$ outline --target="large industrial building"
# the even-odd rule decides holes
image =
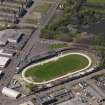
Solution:
[[[8,29],[6,30],[0,31],[0,45],[1,45],[5,46],[8,42],[11,43],[18,43],[21,38],[22,35],[23,34],[13,29]]]
[[[0,55],[4,56],[13,57],[15,53],[15,52],[8,50],[9,51],[2,49],[0,49]]]
[[[14,99],[16,99],[21,95],[20,92],[14,90],[6,87],[5,86],[2,90],[2,94],[4,94],[4,95]]]
[[[10,59],[11,58],[7,57],[0,56],[0,67],[3,68],[7,66],[10,60]]]

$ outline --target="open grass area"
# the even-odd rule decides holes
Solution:
[[[62,44],[58,43],[60,44],[53,44],[48,46],[49,51],[50,50],[53,50],[61,48],[67,47],[67,44]]]
[[[37,9],[36,7],[35,10],[36,12],[40,12],[40,13],[44,14],[48,11],[52,4],[53,3],[40,3],[42,4],[38,5]]]
[[[92,3],[105,3],[105,0],[87,0],[87,2]]]
[[[37,25],[41,17],[41,14],[36,12],[32,11],[33,12],[29,14],[31,15],[27,16],[28,17],[24,19],[24,22],[30,24]]]
[[[42,16],[42,14],[46,13],[50,7],[51,5],[51,3],[42,3],[37,6],[39,7],[34,8],[32,12],[31,12],[29,16],[26,16],[28,17],[24,19],[24,22],[29,24],[38,25],[39,22]]]
[[[32,79],[36,82],[41,82],[50,80],[64,75],[70,73],[77,71],[86,67],[89,63],[88,59],[85,57],[81,55],[77,54],[71,54],[67,56],[61,58],[56,61],[52,61],[48,63],[41,65],[36,66],[31,68],[26,71],[25,76],[28,77],[32,77]]]

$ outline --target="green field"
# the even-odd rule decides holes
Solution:
[[[52,4],[53,3],[43,3],[39,5],[37,6],[39,7],[35,8],[36,13],[37,12],[41,12],[40,13],[44,14],[48,11]]]
[[[92,3],[105,3],[105,0],[87,0],[87,2]]]
[[[89,62],[88,59],[83,56],[76,54],[72,54],[70,55],[69,55],[59,59],[60,60],[54,61],[52,61],[48,63],[41,65],[36,66],[31,68],[26,71],[25,76],[28,77],[32,77],[32,79],[36,82],[41,82],[50,80],[64,75],[68,73],[70,73],[81,69],[87,66]]]

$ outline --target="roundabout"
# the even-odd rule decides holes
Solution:
[[[87,55],[83,53],[75,52],[71,52],[73,53],[61,54],[59,55],[50,59],[45,60],[38,63],[36,63],[25,68],[22,73],[22,78],[23,78],[25,82],[33,84],[46,84],[57,80],[71,75],[75,73],[78,73],[87,69],[91,67],[92,63],[92,62],[91,58]]]

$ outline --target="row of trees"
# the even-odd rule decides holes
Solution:
[[[55,39],[60,40],[67,41],[71,42],[69,41],[73,41],[74,33],[70,32],[70,29],[69,31],[68,26],[71,22],[72,11],[73,11],[75,6],[77,2],[78,1],[80,0],[66,0],[59,5],[62,5],[62,8],[59,8],[60,10],[63,14],[58,21],[54,22],[51,23],[53,24],[50,24],[42,30],[41,38],[42,37],[49,39]]]
[[[100,61],[99,67],[104,68],[105,66],[105,35],[103,34],[99,34],[94,36],[93,45],[96,51],[100,57],[101,59],[101,63]]]

